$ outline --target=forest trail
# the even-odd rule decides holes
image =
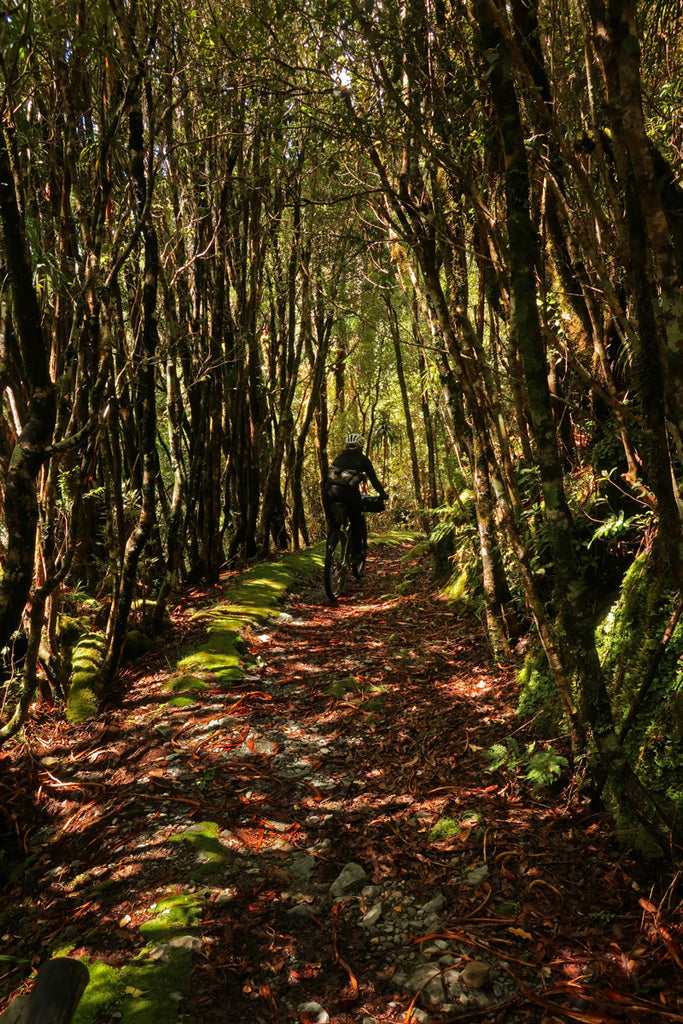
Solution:
[[[190,703],[169,704],[161,686],[168,669],[161,657],[138,668],[125,704],[78,730],[41,713],[30,723],[25,741],[0,763],[0,831],[12,827],[13,839],[3,858],[9,881],[0,894],[0,1007],[22,988],[28,960],[57,952],[90,959],[91,981],[76,1018],[79,1022],[165,1021],[366,1024],[399,1021],[557,1022],[647,1022],[683,1020],[676,984],[675,950],[661,923],[669,909],[666,892],[657,895],[656,874],[638,866],[615,844],[606,821],[569,785],[535,792],[522,774],[487,770],[486,750],[515,732],[521,750],[532,738],[514,717],[516,687],[513,671],[492,666],[476,619],[461,619],[435,595],[426,564],[405,559],[408,544],[372,547],[366,578],[330,609],[319,578],[301,583],[282,608],[245,637],[252,661],[243,680],[205,690]]]

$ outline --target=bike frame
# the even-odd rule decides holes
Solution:
[[[346,571],[349,567],[356,578],[360,579],[364,573],[367,547],[367,526],[363,529],[364,538],[362,555],[354,560],[349,554],[354,550],[353,529],[344,503],[335,502],[332,507],[334,515],[334,522],[328,531],[326,542],[325,569],[324,573],[326,594],[333,604],[344,591],[346,579]],[[365,516],[363,512],[362,519],[365,525]]]

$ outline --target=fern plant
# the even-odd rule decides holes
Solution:
[[[528,781],[535,793],[559,781],[563,770],[569,766],[567,759],[556,751],[551,744],[537,749],[537,744],[534,740],[522,751],[515,737],[507,737],[503,743],[495,743],[485,752],[488,762],[487,771],[492,772],[502,769],[512,773],[519,773]]]

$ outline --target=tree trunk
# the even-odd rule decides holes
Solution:
[[[41,313],[32,278],[32,268],[23,225],[17,202],[12,171],[3,133],[0,129],[0,220],[7,275],[9,279],[12,299],[12,314],[21,353],[22,373],[29,396],[28,415],[12,454],[5,483],[3,512],[7,537],[6,559],[0,583],[0,648],[5,647],[20,624],[33,579],[35,545],[38,516],[36,481],[38,471],[46,458],[56,419],[55,395],[49,371],[47,350],[41,326]],[[10,314],[3,310],[5,318]]]
[[[140,109],[134,106],[129,115],[129,147],[131,155],[131,175],[136,213],[140,221],[140,230],[144,245],[144,275],[142,307],[143,313],[140,334],[135,352],[137,395],[136,405],[140,426],[142,469],[141,509],[136,526],[127,541],[117,602],[112,606],[108,628],[107,651],[101,673],[103,685],[110,687],[118,669],[123,649],[136,579],[137,567],[144,547],[150,536],[155,519],[155,479],[157,471],[156,428],[155,361],[158,336],[156,309],[159,256],[157,236],[149,214],[144,157],[143,118]]]
[[[421,385],[420,392],[421,406],[427,452],[427,481],[430,513],[428,515],[429,528],[431,529],[432,517],[439,503],[436,467],[436,449],[432,414],[429,397],[427,360],[423,343],[419,333],[415,311],[413,311],[413,327],[418,356],[418,363]]]
[[[423,530],[428,533],[430,528],[429,518],[424,506],[413,423],[405,376],[397,316],[389,297],[385,293],[385,297],[395,356],[396,370],[402,402],[410,455],[416,505],[421,522]]]
[[[555,575],[554,599],[558,610],[558,650],[565,666],[570,666],[579,683],[581,714],[597,748],[597,760],[593,767],[594,779],[607,784],[614,815],[643,818],[644,791],[619,748],[604,676],[597,652],[589,612],[590,606],[579,555],[572,536],[572,521],[566,502],[554,428],[543,339],[538,316],[535,277],[537,261],[536,236],[529,212],[529,183],[523,131],[508,56],[493,15],[493,0],[477,0],[477,9],[484,48],[497,54],[490,77],[492,97],[502,138],[505,157],[505,189],[510,271],[511,327],[518,343],[524,372],[544,497],[546,519]],[[655,826],[656,814],[649,813],[649,823]]]
[[[629,275],[637,331],[634,340],[634,367],[643,419],[648,429],[643,433],[642,451],[648,485],[656,496],[660,522],[657,538],[658,548],[683,595],[683,524],[673,473],[667,417],[680,429],[683,424],[683,298],[674,248],[664,209],[660,181],[656,171],[652,145],[645,130],[640,82],[638,37],[635,31],[632,2],[619,3],[609,0],[606,11],[600,4],[595,4],[596,38],[603,65],[615,137],[614,146],[624,193],[630,264]]]

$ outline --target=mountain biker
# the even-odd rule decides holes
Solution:
[[[352,432],[346,437],[344,450],[335,458],[328,471],[328,478],[323,487],[323,504],[327,519],[330,526],[334,523],[334,513],[332,507],[333,503],[343,503],[349,516],[354,544],[353,559],[361,556],[362,518],[362,502],[360,490],[360,484],[367,478],[383,500],[387,500],[388,496],[377,476],[371,461],[363,452],[363,436]]]

